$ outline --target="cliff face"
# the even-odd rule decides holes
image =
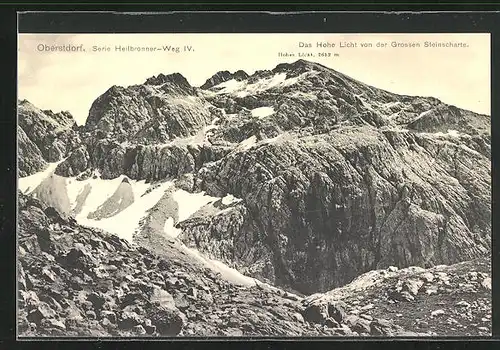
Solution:
[[[217,196],[227,192],[244,199],[244,209],[223,218],[219,215],[209,220],[188,220],[182,224],[184,238],[200,247],[217,245],[219,241],[199,237],[217,237],[221,231],[231,236],[234,246],[250,235],[249,241],[265,241],[272,252],[273,273],[263,275],[280,284],[292,286],[305,293],[330,289],[348,282],[361,273],[378,267],[447,264],[489,254],[491,234],[490,180],[488,157],[466,146],[460,141],[442,140],[405,131],[379,131],[370,127],[357,127],[324,134],[258,145],[247,151],[228,155],[214,166],[204,167],[199,173],[199,188]],[[245,261],[244,266],[259,263],[245,249],[235,250],[235,261]],[[230,222],[230,230],[219,230]],[[234,222],[242,223],[234,229]]]
[[[491,228],[490,117],[447,105],[434,98],[396,95],[367,85],[318,64],[300,60],[291,64],[280,64],[272,70],[259,71],[250,76],[243,72],[218,72],[200,88],[193,87],[179,74],[153,76],[143,84],[125,88],[113,86],[93,103],[85,126],[76,133],[82,142],[76,146],[70,137],[62,137],[66,160],[57,166],[56,175],[88,179],[96,170],[104,180],[126,175],[131,179],[152,181],[172,179],[189,192],[201,192],[220,198],[230,195],[239,199],[231,204],[208,204],[186,219],[175,221],[176,228],[182,230],[177,239],[248,274],[306,294],[331,289],[349,282],[362,273],[391,265],[402,267],[413,265],[428,267],[439,264],[449,264],[490,255]],[[40,168],[43,164],[32,145],[37,145],[41,154],[49,154],[50,147],[40,147],[44,130],[30,144],[23,134],[20,138],[25,158],[23,167]]]
[[[201,87],[201,89],[208,89],[230,80],[235,79],[233,80],[241,81],[246,80],[249,76],[247,73],[241,70],[239,70],[231,74],[229,71],[222,71],[218,72],[215,74],[204,83]]]
[[[57,162],[67,156],[80,142],[79,136],[76,123],[73,118],[68,112],[54,113],[51,111],[44,111],[37,108],[27,101],[23,100],[18,103],[18,125],[19,175],[22,177],[31,175],[42,170],[47,167],[47,162]]]
[[[281,285],[292,286],[305,294],[345,284],[361,273],[378,267],[447,264],[487,255],[490,251],[491,227],[490,140],[489,117],[448,106],[435,99],[394,95],[368,86],[314,64],[298,62],[291,65],[281,65],[271,72],[258,73],[268,77],[265,84],[230,85],[231,89],[213,96],[212,104],[230,107],[228,121],[215,131],[219,138],[244,144],[220,160],[206,165],[197,174],[196,187],[213,195],[232,194],[243,199],[241,206],[225,216],[188,220],[182,223],[182,238],[217,257],[228,256],[228,246],[234,247],[227,261],[237,262],[238,266]],[[254,253],[255,248],[261,252],[270,251],[268,263],[261,262],[261,254]],[[255,111],[268,107],[267,114],[255,117]],[[256,248],[251,242],[265,242],[267,249]],[[224,239],[208,239],[220,236],[224,232]]]

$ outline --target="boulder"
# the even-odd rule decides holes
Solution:
[[[45,302],[39,302],[36,308],[29,312],[27,317],[28,321],[32,322],[38,325],[43,321],[41,320],[50,319],[56,316],[56,312]]]
[[[164,336],[174,336],[178,334],[181,330],[184,324],[178,309],[174,307],[168,307],[160,305],[152,308],[149,313],[149,317],[152,323],[156,327],[156,331],[161,335]]]
[[[118,325],[120,329],[125,330],[129,330],[133,328],[133,327],[142,323],[144,319],[139,315],[135,312],[131,311],[123,311],[120,315],[120,317],[118,321]]]

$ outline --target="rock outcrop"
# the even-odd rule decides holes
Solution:
[[[482,258],[449,266],[442,265],[427,269],[413,266],[405,269],[399,269],[393,266],[383,270],[374,270],[360,276],[351,283],[323,294],[310,295],[303,300],[305,319],[313,318],[328,322],[328,317],[345,322],[353,331],[364,331],[376,335],[388,335],[400,329],[410,329],[415,332],[451,336],[491,336],[491,263],[489,259]],[[393,320],[391,324],[384,320]]]
[[[126,87],[113,86],[97,99],[91,106],[84,130],[88,132],[91,137],[87,142],[88,148],[93,148],[99,140],[109,138],[118,142],[143,143],[163,143],[176,137],[191,136],[212,120],[207,102],[198,96],[194,90],[181,74],[166,75],[162,75],[148,79],[145,84]]]
[[[48,110],[43,111],[37,108],[27,101],[23,100],[18,103],[18,125],[19,173],[21,177],[31,175],[42,170],[47,167],[47,162],[53,162],[60,161],[72,152],[79,145],[80,141],[77,125],[70,113],[66,112],[54,113]]]
[[[248,78],[249,76],[247,73],[242,70],[239,70],[231,74],[229,71],[222,71],[218,72],[215,74],[204,83],[201,87],[201,89],[208,89],[230,80],[234,79],[236,81],[242,81]]]
[[[41,152],[39,148],[31,141],[22,128],[18,126],[17,130],[18,146],[18,166],[19,176],[23,177],[28,176],[41,171],[45,169],[48,165]]]

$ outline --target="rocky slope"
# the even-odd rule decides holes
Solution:
[[[143,84],[125,88],[113,86],[93,103],[85,126],[78,130],[82,143],[72,149],[57,167],[55,175],[65,178],[89,179],[97,173],[104,181],[124,175],[135,181],[151,181],[170,179],[179,187],[191,193],[204,193],[215,198],[238,197],[231,205],[210,202],[183,220],[172,219],[180,233],[179,238],[188,245],[245,273],[273,284],[308,294],[342,286],[365,272],[390,266],[405,267],[413,265],[429,267],[489,256],[491,235],[490,117],[447,105],[434,98],[398,95],[369,86],[319,64],[300,60],[291,64],[281,64],[270,70],[258,71],[250,76],[243,72],[218,72],[200,88],[192,87],[181,74],[161,75],[149,79]],[[160,229],[169,219],[165,214],[153,220]],[[36,192],[42,200],[55,192],[49,188]],[[37,166],[35,153],[22,161]],[[34,147],[25,141],[27,151]]]
[[[389,321],[377,319],[372,322],[374,330],[354,331],[341,317],[334,321],[313,320],[310,308],[302,297],[277,289],[258,284],[251,286],[239,286],[226,281],[218,275],[186,258],[172,241],[157,238],[153,241],[142,241],[141,245],[131,244],[113,235],[80,226],[71,218],[64,218],[55,210],[28,196],[20,194],[19,213],[19,263],[18,267],[19,305],[19,333],[21,337],[38,336],[206,336],[271,336],[364,335],[377,334],[378,324],[386,325],[382,334],[415,335]],[[331,309],[344,315],[344,306],[329,303]],[[155,250],[146,249],[147,244]]]
[[[491,263],[489,259],[482,258],[449,266],[441,265],[428,269],[413,266],[400,270],[393,266],[383,270],[374,270],[360,276],[346,286],[321,294],[311,295],[302,302],[307,308],[315,310],[317,319],[325,321],[327,307],[333,303],[343,306],[345,311],[345,321],[354,330],[363,332],[373,328],[372,321],[376,319],[392,320],[395,325],[421,333],[432,334],[436,336],[491,336]]]
[[[489,251],[491,232],[490,184],[489,157],[463,147],[462,141],[445,139],[397,131],[382,132],[369,127],[343,128],[326,134],[258,144],[244,152],[234,152],[217,162],[209,164],[200,170],[197,187],[214,196],[230,193],[244,200],[237,212],[220,217],[193,219],[182,223],[184,239],[197,244],[202,249],[221,256],[219,239],[209,239],[223,235],[236,247],[243,241],[252,242],[265,241],[272,253],[274,272],[267,277],[281,284],[290,285],[306,293],[326,289],[346,283],[359,274],[378,267],[393,265],[397,266],[447,264],[487,255]],[[252,249],[251,243],[236,251],[236,260],[244,259],[243,265],[251,265],[255,261],[245,259],[247,248]],[[230,230],[221,230],[227,221],[232,222]]]
[[[350,284],[326,293],[304,297],[264,285],[244,286],[235,285],[186,257],[173,241],[155,235],[152,240],[142,239],[137,246],[115,236],[77,225],[73,219],[63,217],[55,210],[30,197],[20,194],[19,213],[19,333],[21,337],[38,336],[150,336],[376,336],[483,335],[491,333],[491,278],[489,261],[484,259],[448,266],[440,266],[427,270],[415,267],[399,270],[394,267],[362,275]]]

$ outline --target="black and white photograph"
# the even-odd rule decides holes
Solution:
[[[17,176],[17,334],[20,339],[46,338],[285,337],[392,337],[397,338],[491,336],[491,132],[490,33],[373,34],[277,33],[56,34],[18,34]]]

